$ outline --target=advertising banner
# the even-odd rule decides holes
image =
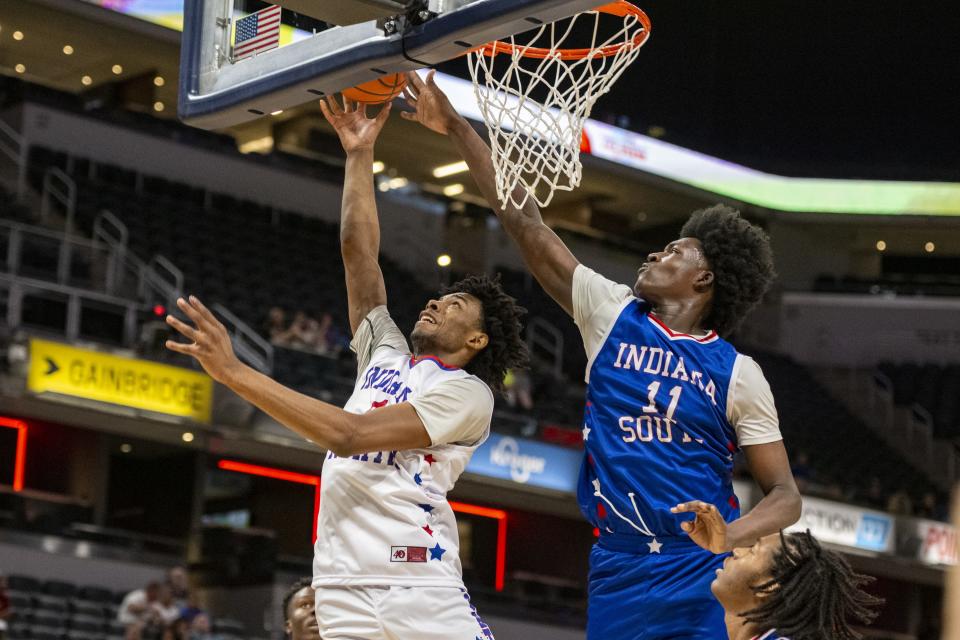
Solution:
[[[198,422],[208,423],[211,417],[213,381],[205,374],[177,367],[113,355],[33,338],[30,342],[30,363],[27,388],[34,393],[55,393],[191,419]]]
[[[863,550],[885,553],[893,552],[895,536],[893,518],[885,514],[835,502],[804,496],[801,518],[796,524],[788,528],[789,533],[809,529],[813,535],[821,541]]]
[[[489,438],[474,454],[466,469],[467,472],[494,478],[509,480],[518,484],[546,488],[575,494],[579,470],[583,454],[579,451],[514,437],[491,433]]]

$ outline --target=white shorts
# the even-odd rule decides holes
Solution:
[[[481,619],[472,605],[465,589],[444,587],[360,587],[322,586],[316,589],[315,606],[320,635],[325,640],[495,640],[489,628]]]

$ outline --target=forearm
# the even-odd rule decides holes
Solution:
[[[502,206],[498,200],[496,182],[489,147],[476,131],[463,118],[458,118],[455,123],[449,126],[448,132],[460,154],[468,164],[472,175],[485,198],[494,210],[507,233],[517,245],[528,268],[548,294],[562,306],[568,313],[572,313],[572,284],[574,271],[578,263],[573,255],[562,241],[543,221],[538,208],[532,199],[528,199],[521,210],[509,204]]]
[[[793,524],[799,520],[801,511],[801,497],[794,487],[776,486],[747,514],[729,524],[727,532],[727,540],[729,548],[747,547],[763,536],[775,533]]]
[[[373,148],[368,148],[347,153],[341,213],[341,247],[353,249],[361,249],[364,254],[371,254],[375,256],[379,253],[380,233],[374,190],[374,181],[372,168],[373,160]],[[346,250],[343,257],[347,258]]]
[[[538,209],[533,201],[528,199],[521,210],[508,204],[504,206],[500,203],[496,185],[496,179],[489,146],[469,123],[461,117],[456,120],[449,128],[449,135],[456,149],[469,166],[471,175],[485,199],[489,203],[504,226],[511,235],[521,232],[526,223],[542,224],[542,218]],[[516,200],[522,199],[522,193],[515,193]],[[517,186],[515,192],[521,191],[523,187]]]
[[[246,365],[241,365],[223,381],[229,388],[288,428],[321,447],[339,455],[348,448],[355,430],[353,423],[355,416],[337,407],[302,394],[286,387]]]

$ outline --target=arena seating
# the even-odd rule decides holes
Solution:
[[[124,626],[116,621],[118,606],[126,594],[122,591],[116,592],[98,586],[80,585],[58,580],[42,580],[22,575],[9,575],[8,579],[10,600],[13,613],[8,634],[9,640],[122,640],[124,636]],[[214,630],[222,640],[242,640],[246,633],[243,623],[227,618],[214,618],[213,623]]]
[[[887,295],[891,294],[913,296],[921,295],[928,296],[960,296],[960,277],[948,275],[928,276],[914,274],[909,276],[892,276],[876,279],[868,279],[849,276],[837,277],[830,275],[819,275],[814,282],[814,291],[828,293],[845,293],[879,295]]]
[[[892,384],[894,402],[899,405],[917,404],[925,409],[933,419],[935,437],[954,438],[960,436],[960,364],[946,365],[904,363],[880,362],[877,372],[889,379]]]
[[[809,453],[811,465],[822,484],[835,484],[850,489],[843,498],[856,502],[874,476],[880,477],[887,495],[898,489],[904,488],[913,496],[918,497],[935,489],[920,470],[910,467],[900,455],[880,440],[871,429],[829,394],[804,367],[783,356],[766,353],[756,353],[746,350],[761,366],[769,382],[776,401],[782,430],[789,452],[804,450]]]

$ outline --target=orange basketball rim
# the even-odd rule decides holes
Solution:
[[[519,53],[522,57],[540,59],[551,57],[566,60],[578,60],[589,57],[609,57],[617,54],[626,48],[635,49],[644,45],[651,33],[651,22],[648,16],[639,8],[625,0],[616,1],[597,7],[593,11],[625,19],[635,18],[642,28],[634,33],[632,37],[623,42],[592,48],[550,49],[517,45],[502,41],[494,41],[472,50],[488,56]]]

